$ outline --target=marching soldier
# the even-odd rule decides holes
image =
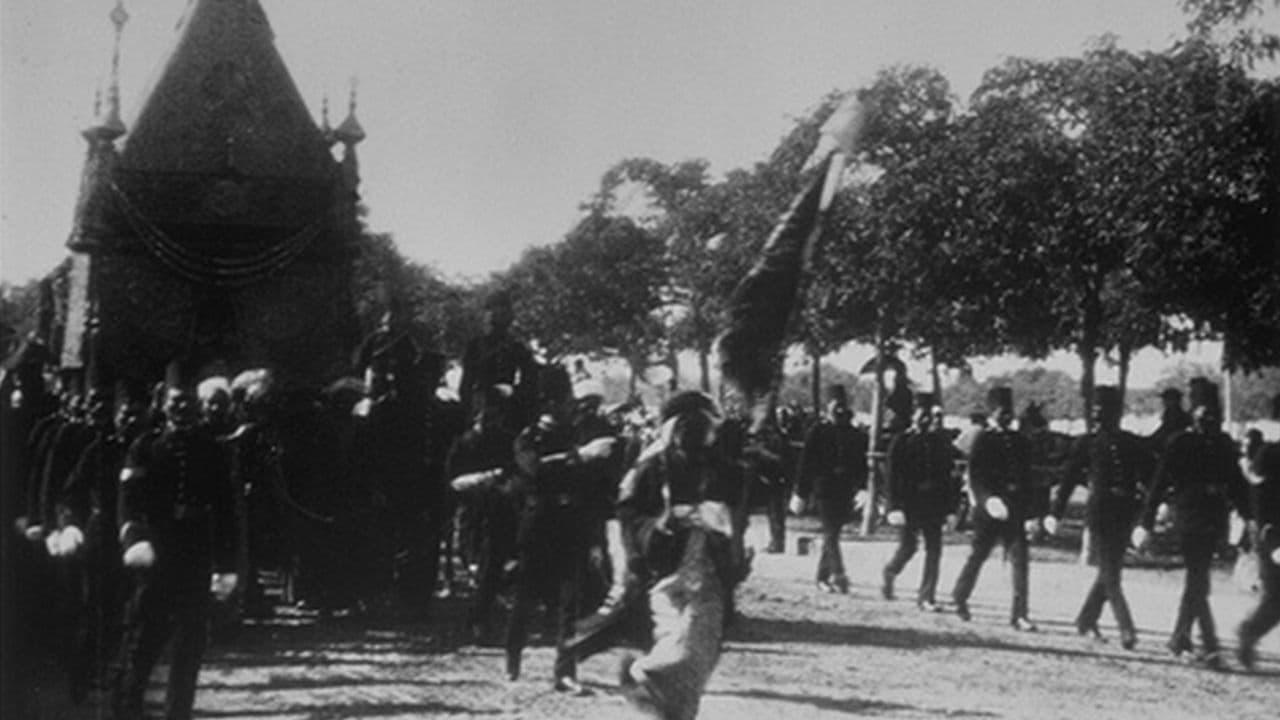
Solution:
[[[477,588],[468,615],[468,631],[475,642],[486,642],[490,636],[490,616],[499,592],[507,563],[515,556],[517,522],[516,509],[508,481],[514,469],[514,443],[519,429],[512,427],[510,386],[500,385],[489,389],[485,396],[483,406],[474,426],[455,441],[447,462],[447,474],[453,481],[454,490],[467,496],[462,502],[472,510],[478,558]]]
[[[1182,596],[1168,647],[1175,656],[1193,650],[1191,624],[1199,622],[1203,647],[1196,659],[1211,669],[1222,669],[1222,662],[1216,628],[1209,603],[1211,563],[1219,542],[1227,532],[1229,507],[1234,507],[1248,518],[1248,487],[1238,463],[1235,443],[1221,428],[1220,402],[1216,385],[1201,378],[1193,379],[1190,389],[1193,424],[1189,429],[1174,436],[1164,450],[1147,499],[1140,527],[1134,530],[1134,546],[1144,546],[1154,522],[1158,506],[1170,491],[1186,572]]]
[[[1253,515],[1257,539],[1254,545],[1257,552],[1262,590],[1262,595],[1257,606],[1239,627],[1237,658],[1246,669],[1252,669],[1256,659],[1256,646],[1259,640],[1280,623],[1280,443],[1269,443],[1260,445],[1249,458],[1251,473],[1257,482],[1251,486]],[[1280,394],[1273,399],[1272,417],[1280,421]]]
[[[1101,638],[1097,625],[1104,602],[1109,602],[1120,629],[1121,643],[1125,649],[1133,649],[1137,640],[1136,630],[1121,584],[1121,575],[1130,533],[1138,512],[1143,484],[1154,463],[1146,442],[1134,434],[1121,430],[1122,400],[1118,387],[1099,386],[1095,388],[1094,407],[1096,430],[1077,440],[1068,458],[1064,480],[1058,487],[1045,526],[1047,533],[1054,534],[1076,485],[1087,481],[1089,490],[1086,521],[1098,548],[1098,574],[1076,619],[1076,627],[1079,634]]]
[[[551,366],[540,373],[539,394],[545,413],[517,437],[514,445],[515,475],[513,488],[520,508],[517,541],[518,567],[516,581],[516,595],[506,638],[506,668],[509,679],[518,679],[528,622],[538,595],[542,596],[549,611],[556,613],[557,652],[554,668],[554,689],[579,695],[588,693],[576,680],[576,658],[566,647],[579,612],[591,530],[588,483],[599,476],[596,462],[608,457],[616,440],[607,437],[579,447],[571,420],[575,405],[569,375],[561,366]]]
[[[1027,519],[1035,490],[1030,473],[1030,449],[1028,440],[1010,427],[1014,416],[1012,392],[1008,387],[995,387],[988,394],[988,404],[993,412],[995,427],[980,434],[974,442],[969,465],[971,488],[975,503],[974,533],[970,554],[957,580],[953,593],[957,616],[966,621],[971,618],[968,602],[982,566],[997,542],[1003,543],[1011,561],[1013,578],[1013,594],[1011,610],[1011,626],[1020,631],[1034,631],[1038,628],[1028,617],[1029,593],[1029,568],[1028,545],[1024,524]]]
[[[56,498],[56,539],[52,547],[54,556],[64,559],[73,576],[69,630],[74,634],[71,650],[71,694],[74,702],[82,701],[93,679],[105,680],[119,637],[125,585],[119,542],[116,531],[118,478],[129,446],[136,436],[145,402],[145,393],[126,382],[120,382],[114,389],[114,416],[110,398],[100,386],[90,391],[90,420],[94,435]]]
[[[918,393],[915,397],[917,407],[913,428],[896,437],[890,447],[888,462],[888,522],[899,529],[898,549],[882,571],[882,596],[892,600],[894,580],[917,551],[917,533],[923,537],[925,546],[925,559],[921,583],[917,596],[917,604],[922,610],[937,612],[936,591],[942,545],[942,530],[948,516],[955,512],[958,502],[958,488],[952,477],[952,470],[957,453],[950,441],[933,423],[932,407],[935,397],[930,393]]]
[[[852,415],[843,386],[835,386],[827,417],[816,423],[807,433],[799,464],[797,490],[792,500],[792,508],[798,515],[810,494],[815,499],[822,524],[823,545],[817,568],[817,584],[823,591],[847,593],[849,585],[839,545],[840,532],[851,516],[856,492],[866,488],[866,456],[869,440],[868,433],[852,425]]]
[[[125,567],[135,574],[136,588],[128,606],[122,656],[124,665],[113,702],[117,719],[142,718],[144,692],[155,664],[170,637],[175,636],[166,697],[166,718],[190,719],[208,631],[211,574],[217,569],[213,584],[217,595],[230,595],[237,577],[229,572],[234,562],[234,507],[226,451],[206,428],[201,426],[193,379],[182,364],[174,361],[166,370],[165,426],[159,431],[141,436],[130,448],[120,475],[119,498],[119,531]]]

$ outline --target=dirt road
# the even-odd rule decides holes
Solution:
[[[985,568],[973,599],[974,620],[966,624],[950,613],[930,614],[917,611],[913,599],[921,559],[914,560],[899,580],[899,600],[883,601],[878,592],[879,569],[893,547],[886,538],[844,543],[853,586],[848,596],[818,593],[811,580],[816,555],[758,555],[752,576],[739,592],[742,619],[734,627],[703,704],[701,719],[718,720],[802,718],[1051,718],[1270,719],[1280,717],[1280,630],[1265,639],[1256,672],[1244,675],[1230,657],[1231,672],[1211,672],[1173,659],[1163,648],[1180,590],[1180,570],[1127,569],[1126,588],[1142,633],[1136,651],[1121,650],[1108,612],[1102,630],[1113,639],[1104,645],[1077,637],[1071,622],[1094,572],[1063,552],[1039,548],[1033,553],[1031,608],[1039,633],[1017,633],[1007,626],[1008,573],[997,552]],[[362,718],[607,718],[623,716],[627,708],[615,689],[619,651],[595,657],[583,664],[579,677],[596,692],[589,698],[569,698],[550,690],[552,649],[544,645],[527,651],[524,678],[514,683],[503,678],[501,650],[462,644],[461,603],[444,602],[435,623],[420,626],[314,623],[301,618],[243,630],[238,637],[213,648],[200,682],[196,717],[295,719]],[[1211,599],[1225,644],[1234,648],[1234,627],[1254,601],[1219,570]],[[941,599],[945,597],[968,550],[961,535],[944,552]],[[92,706],[70,711],[51,699],[46,706],[62,708],[50,717],[101,718]],[[756,518],[748,540],[761,547],[763,520]]]

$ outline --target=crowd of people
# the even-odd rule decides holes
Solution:
[[[469,639],[504,647],[507,677],[519,679],[531,621],[541,604],[554,624],[553,688],[573,695],[589,692],[576,680],[576,663],[605,648],[627,643],[638,648],[619,674],[624,693],[655,717],[692,717],[718,657],[721,635],[734,618],[733,589],[748,575],[752,557],[743,540],[748,512],[763,508],[769,523],[769,554],[785,551],[787,514],[815,514],[822,528],[815,578],[821,592],[849,592],[839,538],[857,513],[880,513],[897,534],[898,547],[878,578],[885,599],[923,539],[923,575],[915,598],[922,611],[942,611],[938,590],[943,531],[964,522],[972,527],[971,548],[948,600],[963,621],[978,575],[996,544],[1004,546],[1013,571],[1011,626],[1031,632],[1028,538],[1058,531],[1075,488],[1086,486],[1085,519],[1096,547],[1098,574],[1075,621],[1081,635],[1096,636],[1102,606],[1110,602],[1126,649],[1138,638],[1120,583],[1128,548],[1145,546],[1162,507],[1172,507],[1187,578],[1168,649],[1177,654],[1193,652],[1192,625],[1200,625],[1199,663],[1223,665],[1209,601],[1209,569],[1233,510],[1247,521],[1246,539],[1258,557],[1263,592],[1256,611],[1239,627],[1237,661],[1251,668],[1257,642],[1280,618],[1280,450],[1253,437],[1243,458],[1222,428],[1216,386],[1199,379],[1189,388],[1190,414],[1173,397],[1155,438],[1121,431],[1122,400],[1116,388],[1097,388],[1093,431],[1071,443],[1052,495],[1032,467],[1045,460],[1033,434],[1014,427],[1013,398],[1007,387],[991,391],[989,414],[962,431],[947,429],[935,397],[923,392],[896,408],[891,430],[873,433],[855,424],[848,394],[837,386],[816,418],[782,407],[727,413],[705,393],[678,392],[653,414],[635,401],[607,407],[599,394],[576,397],[566,368],[542,364],[510,334],[511,301],[500,297],[488,306],[489,330],[467,347],[457,399],[437,394],[445,363],[387,324],[362,345],[355,364],[365,373],[313,391],[294,388],[266,369],[220,376],[217,365],[179,357],[156,385],[62,372],[57,392],[46,390],[47,360],[31,342],[6,363],[4,444],[6,653],[28,654],[52,644],[65,664],[72,700],[82,702],[98,687],[115,718],[141,718],[145,686],[167,643],[174,642],[167,689],[167,717],[190,717],[211,617],[230,605],[245,622],[270,615],[282,602],[305,603],[326,618],[424,620],[440,595],[467,589]],[[23,686],[23,664],[5,662],[6,687]],[[495,621],[502,596],[511,598],[504,627]],[[885,479],[878,493],[868,493],[872,471]]]

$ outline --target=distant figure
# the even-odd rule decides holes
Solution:
[[[799,515],[811,495],[816,504],[822,525],[823,545],[817,568],[816,578],[819,589],[828,592],[848,593],[849,583],[839,545],[840,532],[852,515],[855,493],[866,488],[867,480],[866,456],[869,442],[869,434],[852,424],[852,411],[845,400],[837,399],[830,404],[827,416],[813,425],[807,433],[799,462],[796,491],[792,501],[792,511]]]
[[[1257,553],[1262,592],[1258,604],[1238,628],[1237,660],[1247,669],[1252,669],[1256,658],[1256,646],[1259,640],[1280,623],[1280,443],[1264,443],[1258,442],[1248,457],[1250,474],[1252,514],[1256,529],[1254,548]],[[1276,394],[1272,406],[1272,419],[1280,421],[1280,394]]]
[[[1012,430],[1013,410],[1012,391],[1006,387],[995,387],[988,394],[988,403],[995,414],[995,428],[981,433],[974,444],[970,460],[971,487],[975,506],[975,529],[970,554],[956,582],[953,593],[957,616],[966,621],[971,617],[968,600],[976,584],[980,570],[997,542],[1004,544],[1012,569],[1013,594],[1010,621],[1015,630],[1032,631],[1037,629],[1028,617],[1029,595],[1029,555],[1024,522],[1031,517],[1030,508],[1033,502],[1033,489],[1030,474],[1030,445],[1025,436]]]
[[[469,341],[464,353],[459,391],[460,400],[469,420],[474,419],[481,409],[484,393],[495,385],[506,384],[514,388],[517,410],[522,423],[530,420],[527,414],[534,401],[528,396],[536,390],[537,375],[535,359],[527,346],[512,336],[510,330],[514,319],[513,300],[507,292],[497,292],[485,304],[486,334]]]
[[[957,452],[939,428],[933,426],[934,395],[930,393],[919,393],[916,397],[917,408],[914,427],[896,437],[890,447],[888,462],[888,522],[899,530],[897,551],[882,572],[882,595],[887,599],[893,599],[894,580],[917,551],[917,533],[924,538],[925,558],[922,578],[917,597],[917,604],[921,610],[937,612],[936,593],[942,547],[942,530],[948,515],[955,512],[958,504],[958,489],[952,480],[952,466]]]
[[[1182,392],[1176,388],[1170,387],[1164,389],[1160,395],[1163,407],[1160,424],[1150,437],[1157,452],[1162,452],[1169,439],[1192,425],[1191,415],[1182,406]]]
[[[1136,436],[1120,429],[1123,406],[1119,389],[1113,386],[1096,386],[1094,407],[1095,431],[1076,441],[1068,459],[1064,482],[1060,484],[1045,523],[1047,532],[1055,534],[1073,490],[1081,483],[1087,483],[1089,491],[1085,521],[1098,544],[1098,571],[1097,576],[1076,619],[1076,628],[1080,635],[1101,638],[1097,623],[1105,602],[1109,602],[1120,629],[1122,647],[1132,650],[1137,640],[1136,628],[1121,586],[1121,574],[1134,518],[1139,505],[1143,485],[1154,463],[1147,444]]]
[[[1248,517],[1248,487],[1237,462],[1237,451],[1233,440],[1221,428],[1221,408],[1217,385],[1202,379],[1194,379],[1191,385],[1192,427],[1173,436],[1165,446],[1142,517],[1141,528],[1134,531],[1133,543],[1141,548],[1154,524],[1157,508],[1168,492],[1176,510],[1177,528],[1186,569],[1183,593],[1168,647],[1175,656],[1193,650],[1191,635],[1192,625],[1198,622],[1203,646],[1196,659],[1211,670],[1223,668],[1216,627],[1208,600],[1211,584],[1211,563],[1219,541],[1224,538],[1228,527],[1228,510],[1232,506]]]
[[[954,442],[956,449],[966,458],[970,457],[974,443],[979,435],[987,428],[987,414],[980,412],[970,413],[969,420],[969,425],[962,430]]]

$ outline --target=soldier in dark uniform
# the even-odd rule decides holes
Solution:
[[[1253,477],[1251,490],[1252,512],[1256,540],[1254,546],[1257,553],[1262,592],[1258,604],[1237,629],[1238,641],[1237,659],[1247,669],[1252,669],[1256,659],[1256,646],[1259,640],[1280,623],[1280,443],[1266,443],[1257,447],[1248,460]],[[1280,394],[1273,399],[1272,418],[1280,421]]]
[[[822,525],[823,545],[817,568],[817,584],[823,591],[847,593],[849,584],[839,545],[840,532],[851,516],[856,492],[866,488],[866,457],[869,440],[867,433],[852,424],[852,411],[842,398],[844,393],[837,393],[837,399],[831,403],[827,417],[814,424],[807,433],[798,468],[797,492],[793,499],[793,509],[801,510],[810,496],[816,502]]]
[[[497,384],[508,384],[515,390],[515,403],[522,423],[532,420],[528,417],[531,401],[530,394],[536,391],[537,363],[526,345],[512,336],[510,331],[514,316],[511,296],[501,290],[489,298],[485,305],[486,333],[470,341],[464,352],[459,390],[459,397],[468,418],[474,418],[479,411],[484,393]]]
[[[461,501],[472,511],[478,564],[477,589],[468,613],[468,630],[473,640],[485,643],[491,636],[490,622],[493,605],[500,591],[506,566],[515,556],[517,525],[517,510],[510,485],[514,470],[514,445],[519,429],[513,425],[511,387],[495,386],[487,392],[476,424],[455,441],[447,462],[447,475],[454,481],[454,490],[467,498]]]
[[[581,609],[582,586],[591,534],[587,484],[598,478],[597,463],[607,457],[615,441],[607,438],[579,447],[572,421],[574,406],[571,382],[567,372],[557,364],[540,372],[538,396],[544,413],[518,436],[514,445],[515,474],[513,488],[520,509],[517,542],[518,564],[515,595],[506,641],[506,671],[511,680],[519,678],[522,653],[527,640],[527,626],[536,598],[542,597],[548,610],[556,614],[557,655],[553,671],[555,690],[584,695],[585,691],[576,679],[576,657],[565,648]]]
[[[957,615],[965,621],[971,618],[968,603],[982,566],[998,541],[1004,545],[1012,566],[1013,590],[1011,625],[1017,630],[1032,631],[1037,629],[1028,616],[1029,594],[1029,568],[1028,545],[1024,524],[1033,500],[1034,489],[1030,469],[1030,447],[1025,437],[1011,428],[1014,417],[1012,391],[1006,387],[995,387],[988,394],[988,403],[993,413],[995,427],[980,434],[974,442],[969,464],[970,480],[975,502],[974,532],[970,554],[958,577],[953,593]]]
[[[1221,413],[1217,385],[1198,378],[1190,384],[1193,426],[1170,439],[1160,459],[1142,517],[1141,529],[1134,531],[1135,545],[1142,546],[1153,526],[1158,506],[1169,490],[1174,508],[1181,549],[1186,566],[1185,582],[1176,620],[1168,645],[1171,652],[1178,655],[1192,650],[1191,624],[1199,622],[1203,647],[1196,659],[1211,669],[1222,668],[1219,643],[1209,601],[1211,563],[1219,542],[1224,539],[1228,526],[1228,512],[1232,506],[1248,517],[1248,488],[1239,464],[1235,443],[1221,428]]]
[[[218,594],[229,594],[237,581],[231,570],[234,562],[234,524],[233,497],[225,448],[198,421],[199,413],[190,366],[175,361],[166,371],[165,425],[162,430],[139,437],[129,449],[119,480],[119,531],[125,567],[134,574],[136,586],[126,614],[122,672],[113,702],[117,719],[142,718],[144,693],[153,669],[169,638],[175,638],[166,696],[166,718],[190,719],[208,631],[212,572]]]
[[[1105,602],[1109,602],[1120,629],[1121,642],[1124,649],[1133,649],[1137,639],[1136,630],[1121,584],[1121,575],[1131,530],[1137,518],[1144,481],[1149,477],[1154,461],[1148,443],[1134,434],[1121,430],[1122,400],[1118,387],[1098,385],[1095,389],[1095,431],[1076,440],[1068,458],[1063,481],[1057,488],[1045,526],[1047,532],[1055,534],[1072,493],[1077,485],[1087,481],[1089,491],[1086,520],[1088,528],[1097,544],[1098,574],[1074,622],[1080,634],[1100,638],[1098,620]]]
[[[899,529],[898,549],[882,571],[882,596],[892,599],[894,580],[917,551],[917,534],[924,537],[925,559],[921,583],[917,596],[917,605],[924,610],[937,612],[936,594],[942,545],[942,530],[948,516],[957,510],[959,489],[952,477],[952,469],[958,453],[940,429],[933,427],[934,396],[930,393],[917,393],[914,427],[896,437],[889,449],[888,466],[888,521]]]
[[[1156,452],[1163,452],[1165,446],[1172,437],[1190,427],[1192,423],[1191,415],[1182,407],[1182,392],[1176,388],[1167,387],[1160,394],[1163,406],[1160,423],[1156,430],[1149,436]]]
[[[74,582],[69,599],[72,604],[68,629],[74,636],[71,646],[71,692],[73,701],[80,702],[94,681],[103,688],[117,647],[124,599],[125,579],[116,524],[118,514],[117,487],[126,452],[137,435],[146,399],[145,389],[124,380],[116,384],[112,396],[104,393],[104,383],[91,383],[98,386],[90,390],[90,421],[94,436],[56,497],[56,555],[62,558]]]

